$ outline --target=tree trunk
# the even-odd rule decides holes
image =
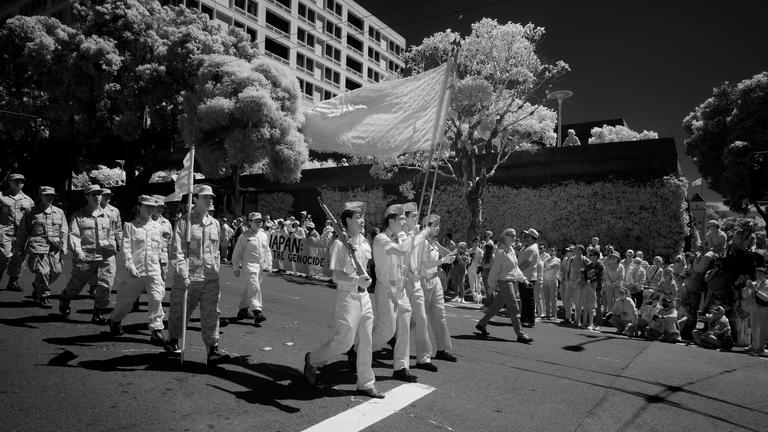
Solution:
[[[231,166],[232,174],[233,191],[232,195],[230,211],[235,217],[241,216],[242,208],[240,185],[240,166]]]
[[[753,205],[758,213],[763,219],[766,224],[768,224],[768,213],[765,212],[768,210],[767,206],[766,209],[761,208],[758,202],[753,202]]]
[[[472,193],[471,194],[472,188],[470,188],[465,192],[465,196],[470,214],[469,225],[466,232],[466,238],[467,242],[471,241],[474,237],[479,237],[479,232],[482,226],[482,200],[479,195]]]

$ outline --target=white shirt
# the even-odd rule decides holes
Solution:
[[[232,255],[232,262],[233,268],[238,268],[242,265],[244,270],[254,273],[264,269],[270,269],[272,266],[272,254],[269,245],[269,239],[265,232],[261,229],[256,230],[248,229],[239,236]]]
[[[518,259],[518,267],[527,262],[531,264],[526,268],[521,270],[526,279],[530,281],[536,281],[538,276],[537,273],[537,264],[539,260],[538,245],[534,242],[520,252]]]
[[[161,274],[160,265],[160,258],[163,240],[161,231],[162,227],[159,223],[150,219],[144,224],[137,218],[132,221],[125,224],[122,241],[126,268],[136,270],[140,276],[156,276]]]
[[[375,266],[377,281],[385,281],[398,283],[403,280],[405,262],[404,257],[388,252],[392,249],[400,249],[401,245],[395,242],[393,238],[389,235],[388,230],[377,235],[374,239],[373,250],[372,252]],[[403,233],[400,237],[403,242],[407,236]]]
[[[348,249],[340,240],[336,239],[332,244],[329,251],[330,257],[330,263],[329,267],[331,271],[338,271],[346,274],[350,276],[357,276],[357,271]],[[365,270],[369,261],[371,258],[371,248],[367,240],[361,234],[350,238],[350,241],[355,248],[355,256]],[[335,281],[338,284],[350,284],[345,282]]]

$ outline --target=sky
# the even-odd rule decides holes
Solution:
[[[449,28],[464,35],[469,34],[471,24],[485,17],[493,18],[500,22],[532,23],[546,28],[546,34],[539,48],[539,56],[549,62],[564,60],[571,68],[557,87],[574,91],[574,96],[563,103],[563,124],[623,117],[631,129],[657,131],[660,137],[674,137],[683,175],[693,181],[700,177],[692,160],[685,155],[683,120],[688,113],[711,96],[713,88],[727,81],[736,83],[768,69],[768,2],[737,0],[726,1],[690,0],[602,1],[590,0],[568,1],[537,0],[528,2],[489,0],[462,1],[448,0],[355,0],[362,6],[404,37],[408,46],[417,45],[426,37]],[[706,200],[720,200],[718,195],[705,188],[701,191]]]

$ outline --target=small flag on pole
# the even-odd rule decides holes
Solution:
[[[449,105],[445,102],[445,76],[450,72],[447,63],[433,69],[404,79],[382,82],[357,89],[318,104],[305,113],[305,134],[308,138],[309,149],[320,151],[331,151],[356,156],[390,157],[413,151],[430,150],[435,121],[440,118]]]
[[[702,186],[702,178],[699,178],[695,180],[690,184],[693,186]]]
[[[183,195],[188,192],[193,174],[192,157],[192,153],[191,151],[187,153],[184,159],[183,167],[175,179],[175,191],[164,199],[165,202],[176,201],[180,201]]]

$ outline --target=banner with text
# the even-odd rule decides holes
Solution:
[[[329,264],[329,250],[332,240],[327,238],[298,238],[276,234],[270,235],[270,248],[272,252],[273,264],[273,270],[281,269],[285,271],[305,274],[310,276],[321,277],[330,277]]]

